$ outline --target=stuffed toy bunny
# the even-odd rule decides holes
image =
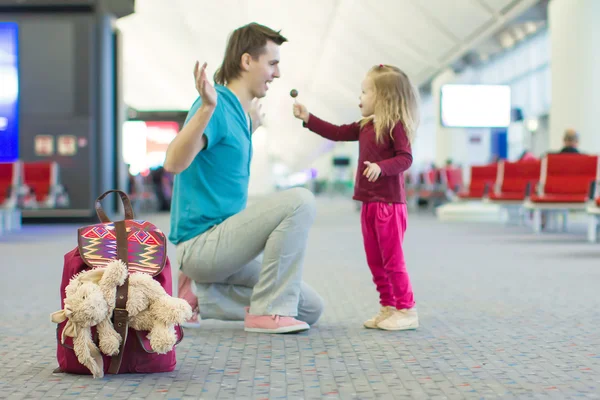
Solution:
[[[65,336],[73,337],[74,350],[80,363],[89,369],[95,379],[103,376],[103,363],[100,351],[109,356],[117,356],[122,338],[114,329],[111,319],[115,306],[117,287],[123,285],[128,273],[126,265],[118,259],[110,263],[104,268],[98,268],[82,272],[74,276],[65,290],[64,309],[51,314],[51,318],[54,323],[66,322],[61,340],[64,344]],[[192,316],[192,309],[186,301],[169,296],[158,282],[147,274],[138,272],[130,275],[126,309],[128,313],[130,327],[136,330],[149,331],[148,337],[153,350],[159,354],[164,354],[172,350],[177,338],[174,326],[182,323]],[[97,329],[100,349],[93,343],[91,329],[95,325]]]

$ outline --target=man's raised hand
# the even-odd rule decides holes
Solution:
[[[194,70],[195,85],[197,90],[199,94],[202,99],[202,104],[211,107],[215,107],[217,103],[217,93],[214,87],[210,83],[207,78],[206,74],[206,70],[207,62],[204,63],[200,69],[198,60],[195,65]]]

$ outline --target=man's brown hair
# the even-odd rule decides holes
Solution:
[[[265,47],[268,41],[272,41],[279,46],[288,40],[279,33],[281,32],[256,23],[250,23],[235,30],[229,37],[224,59],[222,65],[217,70],[214,75],[214,79],[217,84],[224,85],[234,79],[238,78],[241,72],[241,58],[243,54],[247,53],[255,60],[265,52]]]

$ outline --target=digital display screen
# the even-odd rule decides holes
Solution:
[[[18,49],[18,27],[16,23],[0,22],[0,162],[13,162],[19,159],[19,92]]]
[[[481,128],[508,127],[511,122],[511,91],[509,86],[503,85],[480,85],[448,84],[441,87],[441,125],[450,128]]]

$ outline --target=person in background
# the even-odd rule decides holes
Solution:
[[[152,182],[152,186],[158,202],[158,211],[169,211],[170,207],[170,202],[167,195],[164,185],[165,175],[165,171],[163,167],[158,167],[158,168],[151,170],[150,174]]]
[[[573,129],[566,130],[564,135],[563,140],[564,147],[560,151],[560,153],[580,153],[578,149],[579,137],[578,133]]]

